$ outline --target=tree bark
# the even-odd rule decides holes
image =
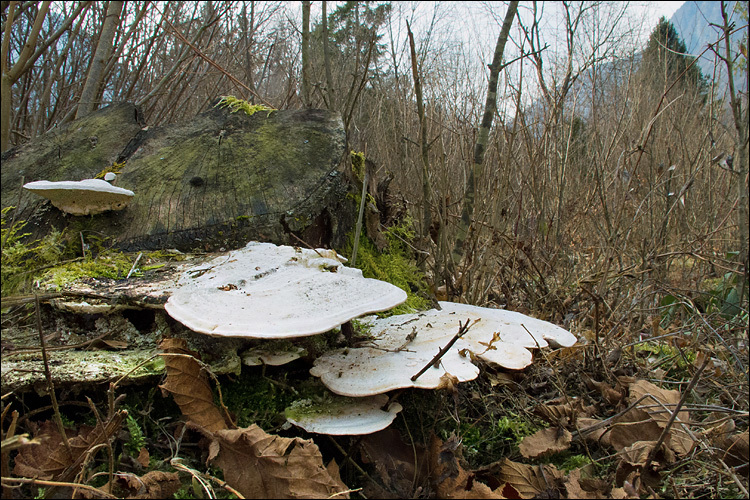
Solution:
[[[725,2],[721,1],[721,13],[723,21],[723,35],[725,46],[725,55],[723,59],[727,67],[730,102],[736,132],[735,141],[736,155],[737,157],[733,163],[737,174],[738,199],[739,259],[743,269],[742,283],[740,289],[739,303],[742,304],[747,293],[746,284],[748,277],[748,258],[749,222],[750,218],[748,210],[748,178],[750,171],[748,165],[749,161],[748,144],[748,115],[746,106],[743,114],[742,103],[737,96],[734,79],[734,67],[730,36],[732,29],[727,15]],[[746,72],[746,85],[748,81]],[[747,96],[747,87],[745,91]]]
[[[309,55],[310,25],[310,14],[311,4],[310,0],[303,0],[302,5],[302,86],[302,99],[305,107],[311,107],[310,76],[310,59]]]
[[[466,242],[471,230],[471,224],[473,219],[476,194],[476,182],[482,177],[482,164],[491,126],[496,109],[498,80],[505,46],[513,20],[516,14],[519,2],[515,0],[510,2],[497,42],[492,63],[490,67],[490,75],[484,113],[474,150],[473,165],[470,172],[465,193],[461,219],[459,225],[459,230],[453,249],[453,260],[455,264],[459,264],[464,255]]]
[[[414,82],[418,116],[420,125],[420,143],[422,166],[422,190],[423,194],[422,205],[423,210],[422,229],[421,235],[425,243],[429,233],[430,227],[432,223],[431,219],[430,196],[429,173],[429,157],[425,115],[421,82],[417,65],[418,63],[413,34],[407,21],[407,30],[409,39],[412,65],[412,71]]]
[[[323,51],[326,79],[326,93],[328,100],[328,110],[335,110],[335,90],[333,86],[333,82],[330,63],[329,38],[327,20],[327,2],[324,0],[322,3],[322,23]]]
[[[100,87],[103,83],[104,69],[109,58],[112,52],[114,37],[118,26],[120,22],[120,15],[123,5],[123,1],[117,1],[111,0],[108,6],[104,23],[94,56],[80,98],[76,114],[76,118],[80,118],[87,115],[97,108],[96,98]]]
[[[10,147],[11,118],[12,96],[11,87],[23,74],[31,66],[26,63],[39,57],[36,53],[32,54],[45,17],[49,9],[50,1],[44,1],[41,6],[36,16],[35,21],[28,38],[16,62],[11,68],[7,67],[10,40],[15,11],[16,2],[10,2],[9,11],[6,23],[2,46],[0,50],[0,66],[2,74],[0,81],[0,97],[1,101],[0,108],[0,151],[4,151]]]

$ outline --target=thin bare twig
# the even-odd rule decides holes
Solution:
[[[432,366],[435,366],[438,361],[444,356],[457,340],[459,340],[464,334],[468,332],[469,328],[481,320],[477,319],[470,324],[470,319],[468,319],[464,325],[459,320],[459,330],[455,336],[434,356],[432,360],[423,367],[418,373],[411,377],[411,381],[414,382]]]

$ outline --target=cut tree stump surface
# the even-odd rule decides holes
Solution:
[[[137,108],[130,104],[117,104],[70,123],[26,144],[3,153],[2,178],[2,206],[19,205],[16,219],[29,221],[24,232],[31,232],[31,238],[41,238],[53,228],[110,237],[116,247],[129,251],[167,248],[211,250],[240,247],[250,240],[267,241],[280,244],[298,244],[288,233],[293,232],[315,246],[340,246],[352,225],[353,217],[346,208],[348,183],[339,169],[345,152],[345,134],[340,116],[324,110],[258,112],[251,116],[214,108],[184,123],[150,128],[145,126]],[[58,181],[91,178],[113,163],[125,161],[125,165],[115,181],[115,185],[135,192],[135,197],[127,209],[90,216],[69,216],[61,212],[44,199],[24,190],[19,194],[22,183],[38,180]]]

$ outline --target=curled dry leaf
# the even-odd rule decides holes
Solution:
[[[226,482],[247,498],[328,498],[335,494],[337,498],[349,498],[346,487],[341,480],[336,465],[324,466],[321,453],[312,440],[304,440],[300,438],[286,438],[275,435],[268,434],[255,424],[247,428],[218,430],[213,435],[213,440],[209,448],[209,461],[222,468]]]
[[[660,429],[665,429],[673,411],[681,398],[680,392],[676,390],[666,390],[644,380],[637,380],[629,385],[629,400],[631,404],[646,395],[650,395],[639,404],[639,408],[643,408],[658,425]],[[686,430],[690,423],[689,412],[680,410],[668,433],[668,446],[679,455],[684,455],[690,452],[695,443]]]
[[[634,408],[629,411],[615,418],[609,434],[609,442],[618,452],[638,441],[654,441],[658,440],[662,430],[654,420],[643,410],[638,408]]]
[[[82,468],[84,459],[90,449],[109,440],[113,435],[121,429],[122,422],[127,414],[125,410],[116,413],[111,419],[104,423],[104,427],[80,426],[77,435],[68,438],[70,452],[64,445],[55,425],[50,422],[45,422],[41,427],[35,438],[41,438],[42,444],[38,446],[31,446],[21,449],[16,459],[14,473],[20,476],[53,479],[63,482],[71,481]]]
[[[373,464],[380,479],[389,491],[379,491],[377,497],[382,497],[389,493],[394,494],[399,498],[415,498],[415,488],[422,484],[427,476],[427,468],[426,451],[423,446],[405,444],[398,430],[388,428],[373,434],[364,436],[361,442],[361,454],[363,463]],[[367,495],[370,499],[376,495]]]
[[[538,430],[533,435],[525,437],[519,445],[519,449],[522,455],[527,458],[536,458],[545,455],[559,452],[567,450],[570,446],[572,439],[572,434],[566,429],[558,427],[552,427]]]
[[[475,474],[466,471],[458,463],[457,449],[459,442],[455,439],[449,439],[445,443],[433,435],[429,449],[430,469],[432,473],[431,478],[438,498],[463,499],[499,499],[506,498],[498,491],[494,491],[487,485],[475,479]]]
[[[167,375],[165,381],[159,387],[172,394],[181,411],[186,418],[201,427],[211,432],[226,429],[227,425],[220,411],[214,404],[213,394],[206,375],[201,365],[187,348],[184,340],[178,339],[167,339],[160,344],[161,349],[168,351],[161,356],[164,358]]]
[[[518,491],[520,497],[525,499],[537,497],[541,495],[549,495],[557,489],[557,484],[563,476],[563,472],[558,470],[553,465],[533,466],[515,462],[506,458],[489,467],[497,470],[498,481],[501,483],[507,483]],[[538,468],[543,467],[543,472]]]
[[[567,494],[567,498],[588,499],[606,498],[603,485],[586,481],[581,479],[581,469],[576,469],[569,472],[565,479],[564,486]]]
[[[113,489],[119,498],[140,499],[153,499],[172,498],[175,493],[180,489],[181,485],[178,473],[174,472],[151,471],[140,477],[133,474],[116,474],[114,482],[114,489],[109,482],[100,488],[101,491],[111,494]],[[81,490],[80,493],[83,498],[101,498],[101,496],[92,494],[90,490]]]

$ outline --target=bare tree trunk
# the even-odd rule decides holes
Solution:
[[[311,4],[310,0],[303,0],[302,5],[302,45],[301,49],[302,53],[302,100],[305,107],[311,107],[310,76],[310,59],[309,55],[310,35],[310,14]]]
[[[431,219],[430,196],[429,173],[429,159],[427,135],[421,81],[419,76],[417,56],[413,34],[407,21],[407,28],[409,40],[412,64],[412,69],[417,105],[417,109],[420,126],[420,142],[422,166],[422,191],[423,195],[422,202],[423,213],[421,237],[425,243],[432,223]]]
[[[333,86],[333,82],[330,64],[329,38],[327,20],[327,2],[324,0],[322,3],[322,23],[323,51],[326,79],[326,93],[328,101],[328,109],[333,110],[335,109],[335,90]]]
[[[490,76],[484,113],[474,150],[473,165],[470,172],[466,190],[464,195],[462,215],[459,225],[459,230],[453,249],[453,261],[459,264],[464,255],[465,243],[470,232],[472,219],[474,214],[474,208],[476,193],[476,182],[481,178],[484,155],[497,103],[497,88],[500,69],[505,46],[513,20],[516,14],[519,1],[513,0],[509,5],[497,42],[492,63],[490,67]]]
[[[38,35],[51,2],[45,1],[41,6],[36,16],[35,21],[28,38],[15,64],[9,69],[7,65],[11,33],[15,12],[16,2],[10,2],[9,11],[6,23],[2,46],[0,50],[0,65],[2,73],[0,81],[0,150],[4,151],[10,147],[11,118],[12,96],[11,87],[23,74],[31,66],[26,64],[38,58],[37,54],[32,54],[37,41]]]
[[[721,57],[727,66],[728,83],[730,98],[730,105],[732,112],[736,131],[735,142],[736,153],[737,157],[733,163],[737,167],[733,170],[737,173],[738,201],[739,257],[743,267],[743,281],[740,288],[740,304],[744,302],[744,297],[747,292],[745,283],[748,279],[748,243],[749,237],[748,188],[748,178],[750,171],[748,164],[749,160],[748,149],[748,116],[747,103],[743,114],[742,104],[736,93],[734,78],[734,61],[731,46],[730,34],[733,29],[729,22],[724,1],[721,1],[721,10],[723,24],[722,28],[725,46],[725,57]],[[748,81],[746,72],[746,85]],[[747,96],[747,87],[745,91]]]
[[[114,37],[120,22],[120,15],[123,5],[123,1],[119,1],[111,0],[108,6],[104,23],[102,30],[83,90],[82,90],[76,114],[76,119],[85,116],[96,109],[96,98],[100,87],[103,83],[104,69],[109,58],[112,52]]]

